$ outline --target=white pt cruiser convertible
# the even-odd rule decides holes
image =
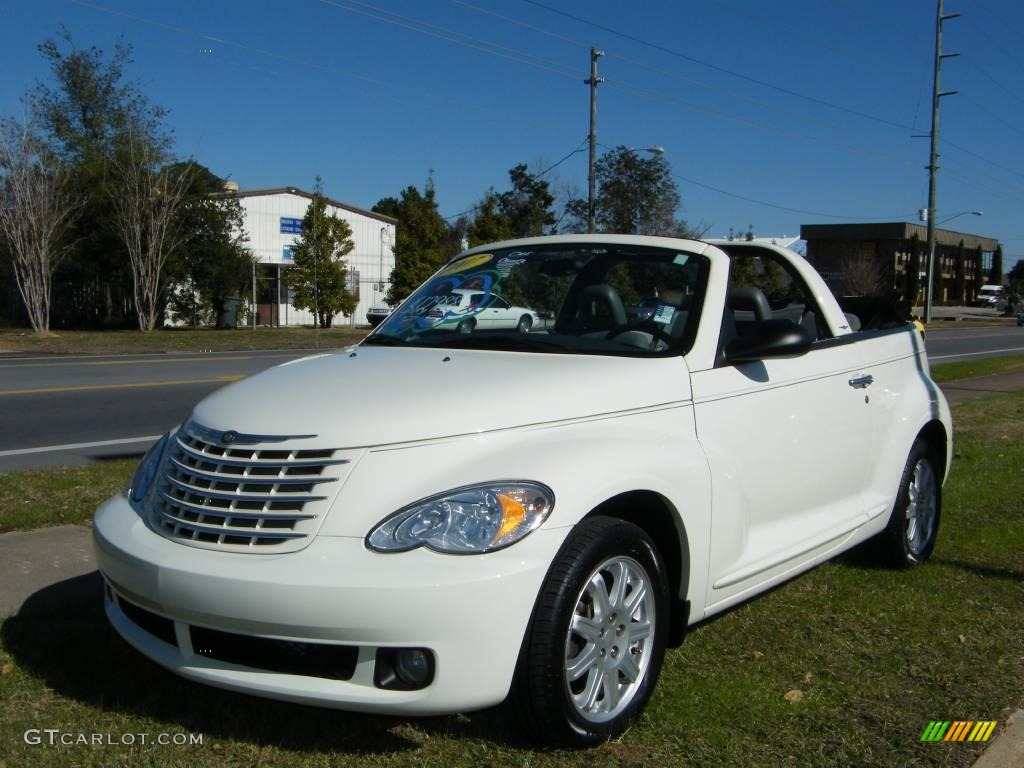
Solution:
[[[649,701],[667,648],[681,643],[686,628],[871,538],[875,554],[898,567],[926,561],[935,543],[953,439],[948,405],[930,377],[921,337],[912,325],[867,323],[844,313],[816,272],[794,252],[759,244],[621,236],[577,235],[502,242],[470,250],[443,267],[358,346],[287,363],[213,393],[146,455],[126,491],[99,507],[93,529],[109,621],[132,646],[161,665],[192,680],[272,698],[365,712],[431,716],[514,702],[540,739],[587,745],[621,732]],[[462,313],[437,323],[435,307],[458,290],[481,293],[473,312],[507,304],[531,308],[538,320],[526,328],[465,327]],[[627,312],[643,301],[651,312]]]

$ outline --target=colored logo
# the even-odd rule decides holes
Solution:
[[[983,742],[988,740],[994,731],[997,721],[931,721],[921,735],[920,742],[961,742],[965,741],[976,742]]]
[[[221,436],[221,441],[224,443],[231,443],[235,441],[238,437],[238,433],[234,430],[225,432]]]

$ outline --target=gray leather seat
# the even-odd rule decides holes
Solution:
[[[623,327],[628,323],[624,305],[617,291],[608,284],[595,284],[586,287],[580,293],[576,317],[578,324],[586,331],[605,331]]]
[[[757,321],[772,319],[772,312],[766,296],[759,288],[746,286],[734,286],[729,288],[727,295],[727,308],[733,312],[740,311],[747,311],[752,313],[752,320]]]

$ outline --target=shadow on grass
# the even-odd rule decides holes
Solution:
[[[90,456],[89,460],[96,463],[110,463],[118,461],[130,459],[139,460],[144,456],[149,447],[148,444],[144,449],[133,451],[127,451],[116,453]]]
[[[61,695],[98,710],[149,718],[216,738],[296,751],[374,755],[405,752],[421,748],[415,731],[431,738],[481,739],[509,747],[528,747],[497,708],[467,715],[414,719],[362,715],[253,697],[190,682],[167,671],[146,659],[120,638],[107,621],[102,608],[102,583],[98,571],[44,588],[29,597],[17,615],[3,623],[0,633],[4,646],[21,667]],[[415,727],[406,734],[399,732],[404,723]]]
[[[1024,572],[1015,570],[941,558],[933,558],[932,562],[935,564],[964,570],[982,577],[1024,582]]]

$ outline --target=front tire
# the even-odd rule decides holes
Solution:
[[[532,318],[528,315],[523,315],[520,319],[517,325],[517,332],[522,333],[527,333],[531,330],[532,324]]]
[[[578,524],[555,559],[538,598],[517,671],[512,694],[531,732],[549,743],[583,746],[598,743],[623,732],[644,708],[657,682],[665,651],[668,626],[668,587],[664,566],[654,543],[640,527],[615,518],[593,517]]]
[[[471,319],[465,319],[458,323],[455,331],[460,334],[468,334],[472,333],[476,326],[475,320]]]
[[[926,442],[918,439],[913,445],[904,470],[899,490],[887,528],[879,535],[878,544],[882,558],[889,564],[896,567],[907,568],[919,565],[930,557],[936,542],[941,512],[941,485],[938,462],[934,449]]]

